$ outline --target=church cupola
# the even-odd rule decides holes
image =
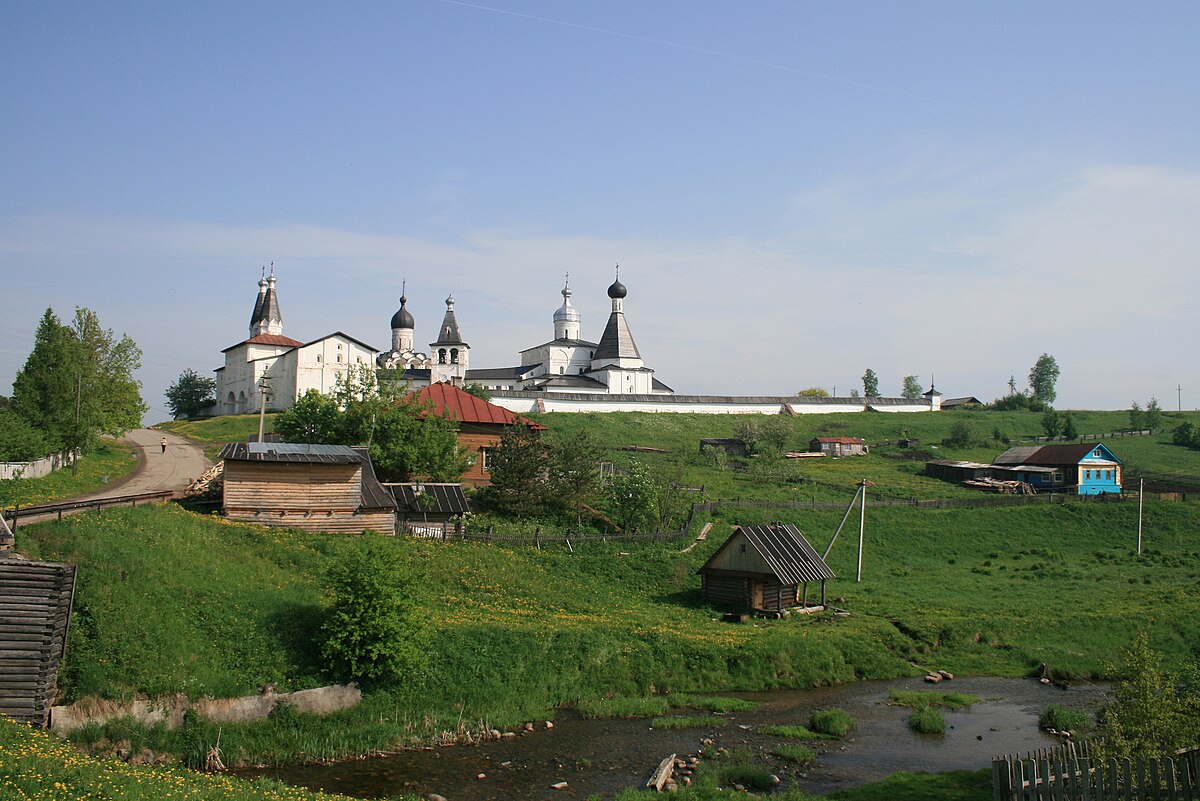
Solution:
[[[578,340],[580,336],[581,317],[579,312],[571,304],[572,291],[569,287],[569,273],[566,283],[561,291],[563,298],[563,305],[555,311],[553,318],[555,335],[555,340]]]
[[[627,289],[619,280],[619,276],[608,289],[607,293],[612,301],[612,309],[608,322],[596,349],[593,359],[593,369],[610,362],[619,362],[624,366],[633,365],[641,367],[641,357],[627,324],[623,311],[623,301],[627,294]]]
[[[465,377],[469,359],[469,345],[463,341],[458,326],[454,309],[455,300],[451,294],[445,301],[447,309],[439,331],[439,337],[431,346],[431,380],[438,381],[461,379]]]
[[[282,320],[275,287],[276,281],[272,263],[272,270],[269,276],[259,282],[260,292],[250,327],[251,336],[268,335],[281,335],[283,330]]]
[[[400,299],[400,308],[396,311],[391,320],[392,338],[392,350],[398,352],[404,352],[412,350],[415,325],[415,321],[411,314],[406,307],[407,300],[406,289],[402,289],[402,295]]]

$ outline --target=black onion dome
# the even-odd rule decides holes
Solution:
[[[627,294],[627,289],[618,279],[608,288],[607,293],[611,299],[625,298]]]
[[[406,296],[402,296],[400,300],[401,305],[399,310],[395,313],[391,319],[391,329],[415,329],[415,320],[406,308],[406,304],[407,300]]]

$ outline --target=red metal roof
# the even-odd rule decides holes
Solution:
[[[447,415],[463,423],[480,423],[502,425],[524,425],[534,430],[546,430],[544,426],[468,393],[446,382],[438,382],[419,391],[416,396],[419,402],[430,401],[436,411],[443,416]]]
[[[866,444],[862,438],[850,437],[816,437],[815,440],[822,443],[853,444]]]
[[[221,351],[226,352],[242,345],[251,344],[257,344],[290,347],[299,347],[304,345],[304,343],[286,336],[270,334],[260,334]]]

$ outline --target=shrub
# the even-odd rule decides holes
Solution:
[[[944,734],[946,726],[943,714],[935,708],[929,707],[919,707],[910,715],[907,722],[910,729],[919,733],[928,734]]]
[[[813,711],[810,717],[809,726],[815,732],[840,738],[847,735],[854,725],[853,719],[846,711],[839,709]]]
[[[1091,721],[1087,713],[1057,704],[1051,704],[1044,709],[1039,716],[1038,724],[1041,729],[1050,730],[1078,732],[1091,728]]]
[[[352,543],[328,572],[328,586],[333,600],[324,614],[321,652],[327,667],[336,678],[388,683],[396,680],[420,659],[423,624],[417,613],[421,607],[418,574],[405,558],[401,542],[390,538],[368,535]]]

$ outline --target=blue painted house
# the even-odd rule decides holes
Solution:
[[[1024,446],[1010,448],[993,461],[993,478],[1003,477],[1027,482],[1039,490],[1073,490],[1082,495],[1092,495],[1121,492],[1122,462],[1102,442],[1058,445]]]

